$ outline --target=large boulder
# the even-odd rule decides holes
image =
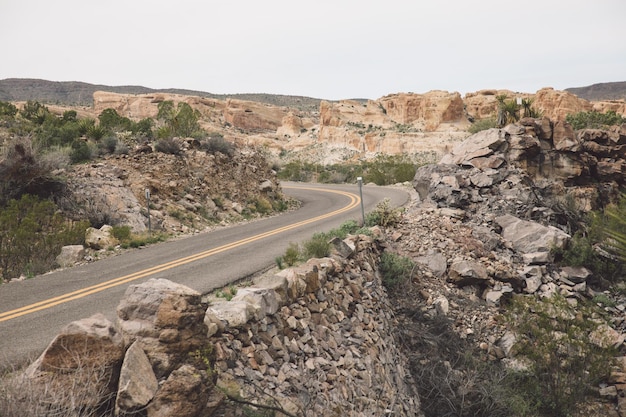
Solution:
[[[50,401],[56,402],[58,408],[72,411],[85,410],[95,411],[113,398],[116,391],[119,371],[124,355],[122,339],[112,323],[101,314],[97,314],[91,317],[70,323],[51,342],[38,359],[27,368],[25,377],[30,378],[34,384],[45,388],[38,400],[43,402]]]
[[[117,309],[118,327],[127,346],[137,341],[148,357],[158,379],[168,375],[188,358],[189,353],[201,348],[207,343],[207,328],[204,323],[205,307],[201,301],[201,295],[191,288],[163,279],[151,279],[143,283],[130,286],[127,290]]]
[[[59,266],[64,268],[74,265],[84,259],[85,255],[85,249],[83,245],[68,245],[61,248],[61,253],[56,257],[56,262]]]
[[[563,248],[570,238],[568,234],[553,226],[545,226],[535,222],[523,220],[511,215],[505,215],[496,218],[495,220],[502,229],[502,235],[505,240],[509,242],[516,251],[525,254],[541,252],[549,252],[554,248]]]
[[[132,414],[144,408],[154,397],[159,387],[158,381],[153,371],[148,358],[138,342],[134,342],[126,352],[120,374],[116,402],[116,415]]]
[[[119,243],[112,233],[113,227],[109,225],[104,225],[99,229],[91,227],[86,230],[85,239],[85,244],[89,247],[93,249],[98,250],[105,249],[116,245]]]

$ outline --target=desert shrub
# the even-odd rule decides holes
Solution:
[[[623,280],[624,264],[626,257],[626,210],[626,196],[622,196],[617,203],[607,206],[604,211],[599,211],[581,215],[579,210],[564,210],[565,215],[575,231],[571,239],[564,248],[552,249],[556,262],[562,265],[577,266],[583,266],[591,270],[597,280],[606,280],[613,283],[619,280]]]
[[[379,265],[379,270],[381,274],[383,285],[389,289],[393,289],[404,283],[410,282],[414,271],[415,264],[411,259],[391,252],[382,252]]]
[[[282,258],[283,262],[288,266],[292,266],[296,265],[299,261],[301,257],[300,250],[300,246],[296,243],[290,243],[284,254]]]
[[[17,114],[18,110],[16,106],[9,102],[0,101],[0,117],[2,117],[6,116],[12,118]]]
[[[403,208],[393,208],[389,199],[385,199],[378,203],[375,209],[371,212],[367,213],[365,221],[365,225],[371,227],[377,225],[383,227],[393,227],[402,221]]]
[[[232,143],[226,140],[221,136],[213,135],[206,140],[201,143],[201,148],[207,152],[213,154],[218,152],[230,157],[234,156],[235,149],[235,145]]]
[[[272,212],[273,211],[273,207],[271,203],[267,198],[263,197],[259,197],[255,199],[254,204],[254,208],[256,212],[263,214],[268,214]]]
[[[23,107],[19,113],[22,117],[38,125],[43,124],[47,117],[50,113],[48,108],[42,104],[36,101],[29,100],[25,103]]]
[[[331,247],[328,236],[322,233],[316,234],[310,239],[304,242],[303,247],[303,255],[306,259],[315,258],[321,258],[326,257],[330,255]]]
[[[100,125],[92,125],[87,127],[85,134],[88,138],[98,141],[102,139],[107,133],[107,129],[104,127]]]
[[[605,214],[603,228],[603,236],[605,237],[604,246],[606,249],[623,262],[626,261],[626,194],[623,193],[618,203],[610,206],[605,210]]]
[[[138,248],[152,244],[164,241],[167,239],[167,235],[162,233],[140,233],[138,234],[131,234],[130,239],[121,242],[120,246],[125,249],[132,248]]]
[[[312,164],[300,161],[296,161],[294,162],[289,162],[278,171],[277,175],[279,179],[291,181],[304,182],[308,182],[312,180],[314,175],[315,170]]]
[[[158,104],[158,111],[157,118],[167,129],[168,136],[158,136],[163,138],[172,137],[191,137],[198,138],[202,137],[206,134],[201,128],[199,124],[200,114],[198,110],[194,110],[188,103],[180,102],[176,107],[172,101],[167,100]],[[167,131],[159,129],[159,134],[163,134]]]
[[[121,226],[113,226],[111,232],[114,238],[115,237],[118,241],[122,242],[131,240],[132,235],[132,231],[130,227],[131,226],[123,225]]]
[[[21,376],[17,373],[13,375],[3,375],[0,381],[0,415],[4,417],[40,416],[73,417],[111,417],[115,415],[114,410],[115,394],[110,387],[112,370],[110,366],[94,366],[87,364],[83,364],[77,368],[73,369],[54,370],[57,372],[47,372],[44,377],[38,378]]]
[[[56,256],[60,253],[61,246],[71,244],[84,244],[84,232],[88,226],[88,222],[68,222],[58,211],[56,205],[47,200],[42,200],[32,195],[24,195],[18,200],[11,200],[5,208],[0,211],[0,273],[3,279],[19,276],[21,274],[32,275],[42,273],[53,268]]]
[[[599,310],[590,306],[572,306],[561,295],[556,295],[549,299],[539,299],[529,296],[519,296],[515,298],[508,309],[505,317],[517,336],[517,341],[513,348],[518,357],[527,359],[527,370],[517,373],[518,392],[529,401],[536,403],[539,411],[546,416],[563,417],[571,415],[578,405],[590,394],[598,383],[608,377],[613,357],[616,352],[606,341],[592,342],[590,336],[599,326],[597,318]]]
[[[81,140],[77,140],[72,143],[72,151],[70,155],[71,162],[75,164],[89,161],[93,158],[95,153],[93,148],[85,141]]]
[[[168,154],[179,155],[182,149],[179,143],[175,140],[171,138],[165,138],[157,141],[155,145],[155,149],[156,151]]]
[[[57,170],[63,168],[67,165],[67,159],[60,154],[55,154],[45,158],[45,153],[28,138],[16,138],[4,144],[0,157],[0,207],[4,206],[9,200],[19,198],[24,194],[30,194],[47,197],[63,188],[64,184],[63,180],[53,174]]]
[[[484,119],[480,119],[476,121],[468,128],[468,132],[472,134],[475,134],[481,131],[486,130],[497,127],[495,118],[491,117],[491,118]]]
[[[111,108],[106,108],[108,109],[103,110],[98,117],[100,127],[107,131],[113,132],[114,131],[131,131],[133,122],[128,118],[119,115],[116,110]]]
[[[115,152],[118,144],[118,141],[117,137],[113,135],[109,135],[102,139],[98,144],[98,148],[102,154],[111,154]]]
[[[575,130],[584,129],[601,129],[616,125],[620,125],[626,122],[626,118],[612,110],[602,113],[595,111],[582,112],[566,115],[566,120]]]
[[[404,155],[378,155],[375,159],[364,164],[364,182],[372,182],[378,185],[387,185],[409,181],[412,181],[415,175],[417,167],[416,164]]]
[[[153,136],[153,131],[154,121],[149,118],[144,118],[137,122],[132,124],[131,129],[132,133],[140,138],[145,139],[151,139]]]

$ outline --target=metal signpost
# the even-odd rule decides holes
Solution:
[[[361,226],[365,226],[365,219],[364,206],[362,190],[362,177],[357,177],[357,181],[359,188],[360,199],[362,216],[362,222]]]
[[[148,189],[145,190],[145,194],[147,201],[147,205],[148,225],[148,229],[150,235],[151,233],[151,226],[150,207],[150,190]]]

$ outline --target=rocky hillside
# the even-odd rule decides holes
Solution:
[[[67,196],[61,202],[74,217],[89,218],[94,226],[106,224],[128,225],[136,232],[146,231],[148,225],[146,191],[150,192],[151,228],[176,234],[193,232],[212,225],[274,212],[285,201],[275,174],[264,156],[251,150],[242,149],[229,156],[221,153],[212,154],[194,147],[197,142],[189,141],[184,144],[182,154],[174,155],[151,151],[150,147],[140,149],[129,155],[109,156],[89,164],[72,165],[67,170]]]
[[[581,98],[591,101],[610,100],[626,100],[626,81],[621,82],[603,83],[594,84],[589,86],[573,88],[569,88],[565,90],[576,95]]]
[[[173,88],[167,89],[155,89],[139,86],[114,86],[98,85],[81,82],[58,82],[36,79],[5,79],[0,81],[0,101],[19,101],[36,100],[48,104],[55,104],[85,106],[92,106],[93,93],[97,91],[111,92],[121,94],[147,94],[162,93],[186,95],[220,99],[224,100],[231,98],[259,102],[279,106],[286,106],[303,109],[316,109],[319,105],[320,99],[306,97],[265,94],[239,94],[227,95],[213,94],[205,92]]]

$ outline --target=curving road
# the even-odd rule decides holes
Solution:
[[[252,275],[273,265],[276,257],[282,254],[291,242],[302,242],[316,232],[329,230],[349,219],[361,220],[361,207],[358,187],[354,185],[328,185],[283,183],[283,192],[303,202],[300,209],[277,216],[167,242],[100,260],[92,263],[50,273],[21,282],[0,285],[0,368],[35,358],[67,323],[101,312],[114,322],[116,315],[115,310],[128,285],[142,282],[151,278],[165,278],[188,286],[204,294],[238,280]],[[401,188],[369,186],[362,186],[364,211],[371,211],[379,201],[389,198],[394,206],[404,205],[409,195]]]

